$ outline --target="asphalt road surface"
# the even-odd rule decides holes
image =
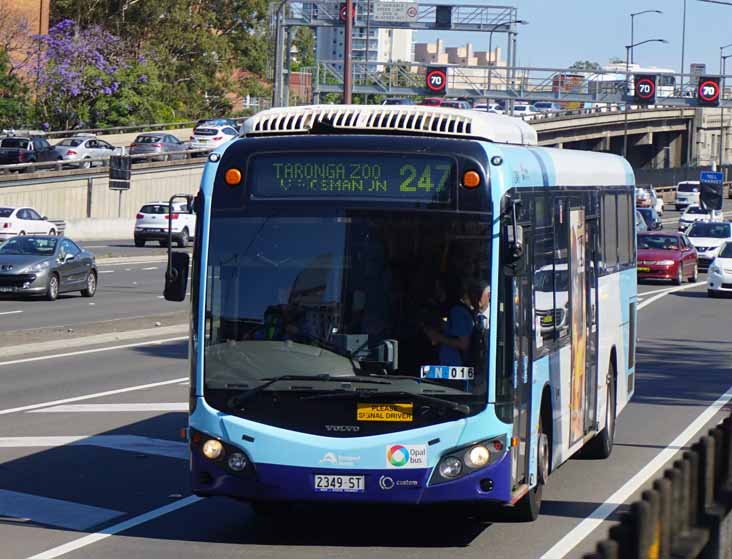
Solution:
[[[629,480],[649,464],[660,467],[687,442],[676,438],[688,427],[692,443],[701,428],[719,421],[720,412],[698,419],[732,384],[729,372],[732,363],[729,324],[732,300],[707,299],[704,286],[686,284],[680,291],[665,285],[641,285],[637,393],[618,421],[615,450],[606,461],[571,460],[550,476],[539,521],[529,524],[482,524],[441,509],[340,509],[333,511],[294,507],[287,516],[276,519],[255,517],[247,504],[220,498],[201,500],[190,495],[187,474],[186,448],[178,433],[186,424],[187,386],[186,342],[180,339],[164,342],[152,340],[115,348],[96,348],[59,356],[25,357],[0,364],[0,533],[3,558],[187,558],[400,558],[485,557],[512,559],[547,557],[579,557],[605,535],[613,517],[585,533],[580,530],[597,507],[608,501],[622,506],[639,493]]]

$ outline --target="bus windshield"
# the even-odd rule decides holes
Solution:
[[[263,393],[303,391],[357,398],[361,390],[429,396],[470,404],[471,413],[485,406],[487,358],[474,332],[487,331],[486,282],[490,277],[490,218],[485,215],[461,215],[430,211],[321,209],[306,213],[267,205],[267,210],[213,211],[207,272],[205,363],[205,389],[241,392],[259,387]],[[354,388],[344,396],[341,378]],[[442,380],[446,368],[452,368],[453,379]],[[287,382],[264,383],[281,376],[289,377]],[[381,381],[359,384],[359,379]]]

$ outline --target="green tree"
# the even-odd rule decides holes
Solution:
[[[4,128],[19,125],[25,122],[28,106],[28,100],[27,89],[17,76],[13,73],[13,68],[8,55],[6,51],[0,49],[0,128]]]

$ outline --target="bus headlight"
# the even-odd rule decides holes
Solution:
[[[456,457],[452,456],[449,456],[442,459],[438,467],[439,473],[443,478],[452,479],[457,478],[462,473],[463,467],[462,461]]]
[[[499,436],[449,451],[443,455],[428,484],[432,485],[452,481],[486,467],[499,461],[504,455],[506,451],[506,435]]]
[[[203,444],[202,451],[205,457],[211,460],[215,460],[222,456],[224,451],[224,447],[220,441],[213,439],[209,439]]]
[[[228,467],[232,470],[236,472],[240,472],[246,469],[248,461],[245,455],[239,452],[235,452],[228,457],[227,463]]]
[[[484,445],[478,445],[471,448],[465,453],[464,461],[470,468],[480,468],[486,465],[490,462],[490,451]]]

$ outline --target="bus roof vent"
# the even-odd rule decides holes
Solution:
[[[492,142],[523,145],[537,145],[537,134],[532,127],[520,119],[479,111],[421,106],[398,105],[376,106],[341,105],[316,105],[269,109],[254,115],[245,122],[243,134],[247,136],[311,133],[317,133],[336,130],[341,132],[360,133],[374,132],[383,133],[399,133],[484,139]]]

